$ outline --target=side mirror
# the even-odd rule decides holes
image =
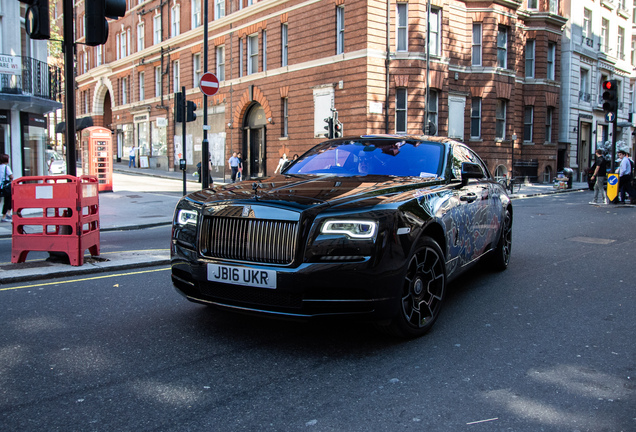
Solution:
[[[465,186],[470,178],[477,179],[481,179],[485,177],[482,169],[480,165],[475,163],[463,162],[461,166],[462,186]]]

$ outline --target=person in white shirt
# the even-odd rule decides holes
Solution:
[[[12,218],[10,214],[12,203],[11,190],[10,185],[7,193],[4,187],[8,181],[9,185],[13,180],[13,176],[11,168],[9,166],[9,156],[6,154],[0,154],[0,181],[2,185],[2,193],[3,201],[2,217],[1,222],[11,222]]]
[[[636,204],[636,193],[632,185],[632,175],[633,163],[629,157],[629,154],[623,150],[618,151],[618,156],[620,159],[620,164],[618,169],[620,192],[620,203],[626,203],[626,194],[628,194],[630,199],[630,204]]]

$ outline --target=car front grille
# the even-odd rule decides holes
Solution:
[[[297,244],[298,230],[298,221],[283,221],[242,218],[220,217],[205,217],[202,225],[200,239],[200,249],[203,256],[249,262],[285,265],[293,262]]]

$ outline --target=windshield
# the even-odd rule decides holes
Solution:
[[[323,143],[313,148],[285,170],[284,174],[326,174],[342,176],[384,175],[406,177],[438,177],[441,173],[444,150],[443,145],[438,143],[413,140],[385,139],[374,139],[368,141],[360,140]]]

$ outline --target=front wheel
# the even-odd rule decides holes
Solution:
[[[512,216],[509,209],[507,209],[503,217],[500,237],[496,248],[491,253],[491,264],[494,269],[500,271],[507,269],[511,257],[512,235]]]
[[[430,330],[439,315],[444,298],[446,286],[446,274],[445,263],[441,249],[435,241],[426,237],[411,256],[408,265],[404,279],[400,299],[400,306],[398,314],[388,325],[388,330],[399,337],[410,338],[422,336]]]

